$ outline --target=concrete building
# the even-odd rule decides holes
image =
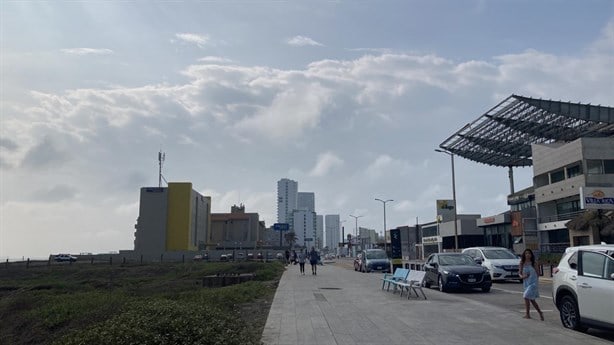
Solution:
[[[375,248],[377,244],[378,240],[378,235],[375,229],[365,228],[360,226],[358,230],[359,233],[357,241],[361,249],[368,249]]]
[[[167,187],[142,187],[140,195],[139,215],[137,220],[134,245],[135,253],[144,254],[148,256],[161,254],[174,251],[193,251],[205,248],[205,242],[211,228],[211,199],[193,190],[191,182],[170,182]]]
[[[289,179],[283,178],[277,182],[277,223],[285,223],[292,224],[291,218],[292,216],[292,212],[298,208],[298,182]]]
[[[580,200],[580,187],[614,187],[614,137],[597,138],[587,137],[577,139],[567,143],[533,144],[532,147],[535,200],[537,211],[537,227],[541,252],[562,252],[567,246],[585,244],[585,239],[581,238],[575,239],[570,237],[569,231],[564,224],[582,212]]]
[[[316,213],[316,248],[321,250],[324,246],[324,219],[323,215],[317,215]]]
[[[298,192],[297,195],[297,205],[296,209],[303,210],[311,211],[315,212],[315,193],[311,192]]]
[[[301,210],[293,210],[292,222],[293,221],[291,228],[295,230],[294,231],[296,238],[295,245],[302,247],[309,248],[316,245],[317,234],[316,231],[316,225],[317,221],[315,212],[308,210],[303,209]]]
[[[531,186],[508,196],[507,203],[510,207],[510,233],[513,243],[512,248],[515,253],[521,253],[526,249],[537,250],[539,249],[537,233],[537,211],[535,201],[535,195],[533,186]]]
[[[265,226],[264,221],[259,221],[259,213],[245,213],[245,206],[241,204],[240,206],[232,205],[230,213],[215,213],[211,214],[211,230],[207,238],[207,247],[212,249],[215,248],[220,249],[235,248],[239,249],[244,248],[254,248],[263,245],[262,242],[266,240],[265,233]]]
[[[512,224],[511,219],[511,212],[506,212],[491,216],[480,218],[477,219],[477,226],[483,231],[484,239],[484,246],[504,247],[512,250],[514,249],[513,244],[514,242],[511,229]]]
[[[325,239],[326,237],[325,245],[328,246],[331,251],[335,251],[341,241],[340,226],[340,216],[335,214],[331,215],[325,215]]]

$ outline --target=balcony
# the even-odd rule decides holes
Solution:
[[[546,223],[557,222],[561,221],[570,220],[583,213],[584,213],[584,210],[579,210],[581,211],[576,211],[568,213],[564,213],[555,215],[548,216],[538,218],[538,223]]]

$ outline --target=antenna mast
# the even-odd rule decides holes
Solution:
[[[163,180],[162,169],[163,163],[165,160],[165,153],[161,151],[160,150],[158,154],[159,168],[159,187],[162,187],[162,178]]]

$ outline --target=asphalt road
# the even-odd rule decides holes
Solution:
[[[524,314],[523,285],[519,282],[497,282],[493,284],[490,292],[484,293],[479,290],[469,291],[459,291],[447,293],[451,297],[455,296],[461,299],[465,298],[476,301],[490,304],[510,310],[518,313],[520,318]],[[548,278],[541,278],[539,287],[540,297],[537,302],[544,313],[545,322],[563,328],[559,316],[558,310],[552,300],[552,281]],[[605,331],[593,329],[588,329],[587,334],[606,340],[614,341],[614,332]],[[324,264],[332,264],[353,270],[353,258],[342,258],[328,262]],[[531,316],[535,318],[539,318],[537,313],[531,306]],[[435,288],[431,289],[433,293],[441,293]],[[366,273],[356,272],[356,274],[368,274]],[[369,273],[372,274],[382,274],[380,273]]]

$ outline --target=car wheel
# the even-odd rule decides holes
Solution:
[[[563,325],[566,328],[584,332],[587,328],[582,326],[580,322],[580,316],[577,304],[574,298],[570,296],[564,296],[559,304],[560,318]]]
[[[482,287],[482,291],[485,292],[490,292],[491,288],[490,286],[486,287]]]
[[[439,275],[438,278],[438,283],[439,291],[442,292],[447,292],[447,289],[446,289],[441,275]]]

